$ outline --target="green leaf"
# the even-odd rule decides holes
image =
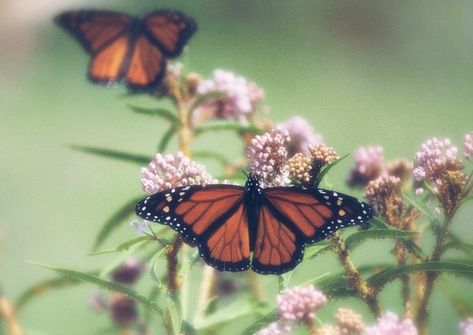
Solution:
[[[435,219],[435,215],[430,208],[429,208],[423,203],[417,199],[415,198],[410,194],[404,191],[402,191],[402,193],[407,202],[417,209],[418,210],[423,214],[429,218],[429,220]]]
[[[213,121],[209,121],[194,129],[194,133],[197,135],[207,132],[214,131],[231,130],[243,133],[261,134],[262,132],[260,129],[250,124],[243,124],[238,121],[226,120],[217,120]]]
[[[159,263],[159,260],[164,256],[166,252],[166,248],[164,247],[158,250],[157,250],[149,262],[150,265],[151,263],[151,269],[150,274],[152,279],[158,287],[161,287],[161,281],[158,276],[157,273],[157,267]]]
[[[158,145],[158,152],[163,153],[167,148],[172,138],[176,133],[176,127],[171,126],[165,133],[164,133]]]
[[[200,322],[194,326],[198,330],[212,329],[217,327],[250,315],[254,315],[256,311],[256,314],[260,310],[262,305],[260,303],[238,300],[219,307],[216,312],[200,320]]]
[[[335,246],[332,242],[328,241],[323,241],[316,243],[317,244],[305,248],[304,255],[304,259],[311,259],[320,254],[321,253],[325,252],[330,251],[335,248]]]
[[[278,276],[279,291],[281,291],[288,287],[291,279],[293,275],[294,271],[292,270],[293,271],[289,271]]]
[[[377,216],[373,216],[370,220],[374,227],[381,229],[392,229],[392,227],[381,218]]]
[[[448,261],[433,261],[424,263],[393,266],[382,271],[372,276],[367,280],[368,284],[374,287],[382,287],[387,283],[396,279],[405,274],[408,274],[416,272],[431,272],[450,273],[459,275],[463,275],[468,277],[473,278],[473,264],[466,264]]]
[[[169,294],[166,300],[167,304],[167,313],[169,313],[170,318],[174,333],[174,335],[179,335],[180,333],[181,326],[182,322],[182,313],[178,295],[176,294],[170,293],[172,294]]]
[[[264,316],[256,321],[244,330],[241,334],[242,335],[253,335],[259,330],[263,328],[271,323],[276,321],[278,320],[278,316],[276,312],[274,311]]]
[[[206,102],[213,99],[223,98],[226,97],[226,94],[221,92],[211,92],[203,95],[199,95],[192,104],[189,109],[192,112]]]
[[[364,230],[356,232],[352,234],[345,239],[345,245],[348,249],[352,249],[359,245],[363,242],[367,240],[378,239],[408,239],[416,235],[418,233],[410,231],[403,231],[395,229],[372,229],[368,230]]]
[[[95,147],[86,146],[78,145],[71,145],[70,147],[75,150],[90,154],[112,159],[117,160],[133,163],[141,165],[146,165],[150,162],[151,158],[148,156],[139,154],[131,153],[110,149]]]
[[[411,240],[407,239],[407,240],[403,239],[402,241],[406,248],[419,259],[423,260],[427,259],[427,257],[425,253],[422,249],[421,247],[420,247]],[[374,216],[370,221],[376,228],[383,229],[393,229],[390,225],[380,218],[376,216]]]
[[[97,236],[92,250],[97,250],[111,233],[122,223],[130,216],[134,213],[134,209],[137,202],[143,198],[142,196],[131,199],[127,202],[110,217],[105,223],[100,230]]]
[[[56,272],[66,277],[94,284],[100,287],[114,292],[118,292],[124,294],[129,297],[135,300],[145,306],[152,309],[162,316],[163,312],[161,308],[154,303],[155,302],[149,300],[145,297],[139,294],[127,286],[118,283],[112,282],[102,279],[94,274],[82,272],[77,271],[63,268],[54,267],[46,265],[34,263],[37,265]]]
[[[220,163],[225,166],[226,165],[230,164],[230,161],[223,155],[216,152],[210,151],[193,151],[192,156],[196,158],[203,159],[212,159]]]
[[[145,115],[161,117],[174,124],[178,124],[179,122],[178,117],[172,112],[166,109],[160,108],[146,108],[132,105],[128,105],[129,108],[133,111],[139,114],[143,114]]]
[[[82,283],[80,280],[61,276],[56,278],[49,279],[38,283],[25,290],[19,297],[16,302],[15,307],[18,312],[25,304],[26,304],[34,298],[47,292],[53,290],[60,289],[68,287]],[[89,274],[94,274],[97,272],[92,272]]]
[[[334,161],[322,170],[317,177],[314,183],[314,186],[317,187],[320,183],[326,174],[335,166],[343,160],[347,158],[350,155],[348,154],[345,155]]]
[[[88,254],[90,256],[119,252],[125,251],[129,249],[132,246],[141,242],[143,242],[147,241],[147,242],[151,241],[151,238],[147,235],[143,235],[124,242],[115,248],[113,249],[95,251]]]

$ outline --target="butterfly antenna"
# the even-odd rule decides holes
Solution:
[[[249,178],[249,174],[244,170],[241,170],[242,173],[248,178]]]

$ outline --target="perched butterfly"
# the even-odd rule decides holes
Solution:
[[[177,11],[165,10],[155,11],[141,18],[134,18],[128,15],[117,12],[97,10],[80,10],[62,13],[56,18],[56,22],[79,40],[87,52],[91,54],[91,58],[88,75],[91,80],[97,83],[113,83],[123,79],[132,90],[146,90],[159,84],[166,72],[166,59],[177,57],[182,51],[188,40],[196,30],[197,26],[194,20]]]
[[[142,218],[167,225],[178,231],[189,244],[198,246],[200,254],[207,264],[221,271],[243,271],[251,268],[256,272],[264,274],[281,274],[294,268],[303,259],[304,245],[322,240],[339,229],[344,227],[366,223],[372,216],[372,209],[367,205],[350,196],[323,189],[309,189],[301,187],[278,187],[262,188],[258,179],[250,175],[244,187],[224,184],[198,185],[175,188],[152,195],[138,202],[135,211]]]

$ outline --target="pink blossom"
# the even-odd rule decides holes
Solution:
[[[287,144],[290,139],[288,132],[280,128],[276,128],[269,133],[258,135],[252,139],[250,144],[247,149],[247,158],[249,159],[248,168],[250,172],[261,180],[263,186],[281,186],[287,183],[288,179],[288,173],[285,168],[285,164],[287,156]]]
[[[416,153],[416,167],[413,172],[415,178],[418,182],[425,179],[429,181],[435,181],[441,177],[443,173],[452,167],[458,165],[458,161],[456,156],[458,149],[452,145],[450,139],[442,139],[432,138],[422,144],[420,151]]]
[[[167,155],[156,154],[155,158],[150,162],[148,166],[141,169],[141,181],[143,189],[146,193],[153,194],[171,188],[197,184],[207,184],[216,182],[206,170],[204,166],[192,161],[180,152],[174,155],[169,154]]]
[[[217,118],[244,120],[254,110],[256,105],[264,100],[264,91],[255,84],[247,81],[244,77],[235,75],[234,73],[219,69],[215,70],[211,79],[201,82],[197,88],[197,97],[206,95],[210,93],[222,93],[224,97],[212,98],[194,111],[194,119],[206,118],[206,112],[210,110],[212,115]]]
[[[471,133],[465,134],[464,139],[464,154],[467,159],[473,159],[473,132],[469,132]]]
[[[309,154],[309,146],[319,144],[320,144],[324,141],[321,134],[315,132],[313,128],[306,119],[299,116],[295,116],[278,125],[278,126],[287,131],[291,139],[288,145],[288,154],[290,157],[297,153],[302,153]]]
[[[459,323],[460,334],[463,335],[473,335],[473,317],[469,317]]]
[[[417,335],[418,333],[413,321],[408,318],[402,320],[395,314],[390,312],[386,312],[379,318],[377,323],[374,325],[366,328],[366,335]]]
[[[292,323],[290,323],[282,321],[277,321],[272,323],[271,323],[254,334],[255,335],[282,335],[291,334],[293,330],[294,326]]]
[[[354,155],[355,165],[352,170],[349,179],[349,183],[352,185],[359,185],[364,186],[370,181],[375,179],[384,173],[386,169],[384,161],[384,149],[380,146],[371,146],[367,147],[361,147],[356,150]]]
[[[317,290],[312,286],[308,286],[306,287],[296,287],[283,290],[277,297],[278,307],[278,314],[281,320],[294,321],[299,321],[307,319],[313,319],[315,316],[315,312],[323,305],[327,302],[326,296],[321,292]]]

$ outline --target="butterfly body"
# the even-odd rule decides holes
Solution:
[[[154,194],[138,202],[135,211],[141,217],[147,220],[171,226],[175,230],[179,232],[186,242],[199,248],[199,253],[206,263],[221,271],[243,271],[251,268],[258,273],[267,274],[279,274],[293,269],[303,258],[305,244],[314,243],[324,239],[337,230],[345,227],[362,224],[371,218],[372,212],[370,207],[350,196],[323,189],[308,189],[301,187],[276,187],[262,188],[258,179],[250,175],[244,187],[224,184],[196,185],[176,188]]]
[[[195,21],[179,12],[170,10],[160,10],[152,12],[144,16],[134,17],[118,12],[99,10],[81,10],[64,12],[55,19],[58,24],[77,38],[84,48],[92,56],[87,77],[94,82],[106,84],[124,81],[131,90],[148,90],[158,85],[161,81],[166,71],[166,60],[178,56],[197,28]]]

